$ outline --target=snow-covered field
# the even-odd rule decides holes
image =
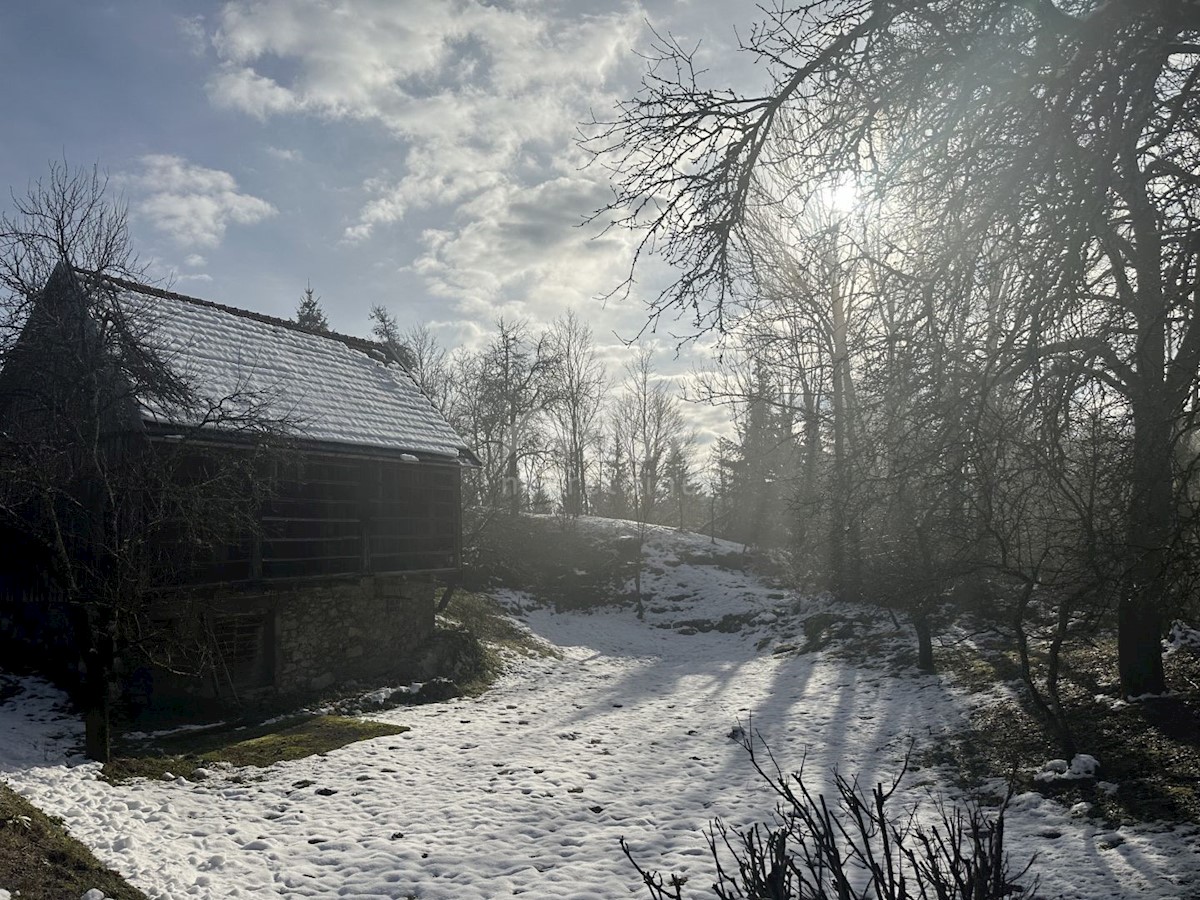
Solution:
[[[894,776],[911,742],[925,748],[961,726],[968,703],[939,677],[858,668],[825,652],[773,654],[755,647],[796,616],[795,601],[746,574],[678,560],[680,551],[708,552],[707,540],[653,533],[646,589],[657,594],[642,622],[631,609],[555,614],[511,593],[504,598],[534,632],[561,650],[562,658],[519,659],[496,687],[481,698],[388,711],[377,718],[413,727],[404,735],[361,742],[321,756],[255,770],[218,770],[205,781],[141,781],[114,787],[97,779],[97,767],[68,754],[80,739],[81,723],[56,711],[61,698],[36,680],[0,708],[0,777],[47,812],[62,817],[71,832],[151,897],[233,897],[606,898],[646,895],[617,842],[625,836],[644,866],[689,874],[694,897],[706,897],[710,868],[702,830],[714,816],[741,825],[767,817],[771,801],[729,731],[752,720],[785,768],[800,765],[819,786],[834,766],[869,783]],[[1119,897],[1188,898],[1200,896],[1200,840],[1195,829],[1144,826],[1108,830],[1035,793],[1013,798],[1007,846],[1016,861],[1037,852],[1044,896],[1094,899]],[[908,772],[899,799],[912,803],[954,789],[935,769]],[[661,627],[698,619],[718,620],[728,612],[753,614],[753,621],[739,633]]]

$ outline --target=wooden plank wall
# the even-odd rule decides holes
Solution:
[[[185,579],[189,585],[361,574],[382,574],[451,569],[459,567],[460,505],[460,475],[456,466],[321,456],[314,455],[282,470],[261,516],[261,539],[245,537],[234,541],[211,558],[200,562]]]

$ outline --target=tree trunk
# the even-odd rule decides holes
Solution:
[[[715,545],[715,522],[716,520],[715,513],[716,492],[714,488],[712,495],[710,497],[710,542]]]
[[[808,519],[813,518],[819,491],[820,464],[822,453],[822,446],[820,428],[820,418],[815,393],[807,387],[804,390],[804,410],[803,414],[805,442],[803,477],[803,483],[800,494],[802,501],[796,527],[796,544],[802,551],[806,550],[809,537]]]
[[[572,471],[569,477],[571,481],[568,491],[570,508],[567,513],[574,517],[583,514],[585,505],[586,487],[584,478],[583,455],[581,447],[581,439],[576,432],[572,434],[569,467]]]
[[[1128,523],[1129,579],[1118,605],[1118,666],[1122,689],[1127,697],[1165,692],[1161,642],[1163,608],[1169,582],[1166,569],[1173,522],[1172,447],[1172,413],[1177,407],[1168,394],[1166,376],[1168,306],[1163,285],[1162,233],[1148,178],[1138,165],[1136,149],[1130,145],[1121,156],[1121,187],[1129,204],[1130,224],[1134,238],[1132,261],[1137,274],[1135,315],[1136,333],[1134,376],[1129,385],[1133,423],[1132,496]]]
[[[642,570],[644,554],[644,537],[642,533],[642,527],[639,522],[639,530],[637,552],[635,563],[635,589],[637,597],[636,610],[638,619],[644,619],[645,611],[643,599],[642,584]]]
[[[1161,292],[1149,263],[1158,259],[1157,243],[1147,238],[1146,265],[1139,266],[1139,278],[1145,273],[1148,284],[1139,286],[1139,308],[1137,319],[1136,380],[1131,386],[1130,398],[1133,417],[1132,497],[1128,522],[1128,547],[1130,555],[1127,586],[1118,604],[1118,666],[1123,693],[1128,696],[1164,693],[1165,687],[1161,650],[1162,616],[1169,581],[1166,569],[1172,529],[1172,403],[1165,384],[1166,337]],[[1142,230],[1156,236],[1152,229]]]
[[[89,759],[103,763],[109,762],[111,751],[109,671],[102,658],[103,651],[93,647],[86,655],[82,691],[85,725],[85,756]]]
[[[1131,556],[1127,586],[1118,604],[1118,665],[1122,689],[1126,696],[1163,693],[1166,689],[1162,658],[1162,614],[1167,587],[1167,552],[1171,530],[1172,496],[1170,426],[1165,402],[1160,395],[1135,397],[1133,405],[1134,428],[1131,502],[1128,543]]]
[[[517,445],[517,431],[515,411],[510,414],[508,426],[509,432],[509,443],[505,467],[505,489],[508,500],[508,511],[512,516],[516,516],[520,513],[522,504]]]
[[[913,613],[912,620],[916,632],[918,647],[918,667],[922,672],[932,673],[936,671],[933,652],[932,635],[932,623],[930,617],[923,613]]]
[[[837,235],[835,230],[829,270],[832,323],[832,374],[831,383],[834,485],[830,522],[830,563],[834,593],[841,599],[851,599],[857,595],[857,578],[852,569],[852,561],[848,546],[851,536],[851,521],[849,507],[850,481],[848,439],[848,406],[849,362],[846,313],[840,283],[840,271],[837,262]]]

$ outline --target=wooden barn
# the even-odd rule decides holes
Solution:
[[[461,565],[460,473],[478,461],[387,346],[354,337],[305,329],[291,322],[114,278],[100,278],[59,266],[0,370],[0,409],[8,463],[0,478],[14,479],[16,453],[49,415],[69,423],[86,418],[61,411],[88,399],[62,399],[90,377],[91,393],[113,398],[101,420],[103,454],[174,454],[172,485],[123,487],[141,495],[132,517],[147,517],[158,489],[186,493],[190,484],[209,483],[270,443],[273,452],[254,456],[255,492],[249,520],[199,549],[167,528],[153,532],[153,583],[140,584],[135,628],[161,642],[162,653],[146,652],[118,664],[124,686],[157,696],[204,695],[221,699],[317,692],[337,683],[411,674],[433,629],[437,593],[454,585]],[[55,609],[59,587],[37,570],[43,550],[21,541],[12,525],[0,576],[0,628],[6,638],[69,660],[81,626],[78,611]],[[121,358],[81,379],[71,366],[76,345]],[[136,384],[141,368],[164,366],[187,401],[171,402],[171,384],[154,392]],[[84,436],[61,437],[54,459],[70,456]],[[125,343],[103,338],[116,321]],[[102,493],[90,488],[70,495],[73,500]]]

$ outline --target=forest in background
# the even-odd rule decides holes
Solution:
[[[636,295],[639,267],[652,256],[672,265],[676,280],[648,303],[651,320],[673,315],[720,339],[721,357],[692,380],[693,399],[729,405],[736,431],[705,460],[694,458],[673,397],[643,355],[610,385],[587,351],[563,350],[587,328],[570,318],[541,334],[504,322],[480,353],[429,357],[427,335],[413,335],[414,370],[485,459],[474,502],[481,507],[619,515],[705,529],[783,558],[797,586],[880,603],[907,617],[917,634],[921,667],[932,668],[934,636],[974,613],[1015,652],[1032,702],[1070,750],[1059,691],[1064,654],[1100,642],[1128,698],[1166,692],[1161,643],[1173,620],[1196,614],[1198,559],[1197,413],[1200,408],[1200,218],[1197,10],[1189,3],[972,3],[774,3],[761,8],[738,51],[762,67],[763,89],[749,94],[708,83],[693,46],[656,34],[639,93],[582,126],[581,145],[612,178],[615,198],[592,218],[597,230],[629,229],[641,242],[629,279],[614,295]]]

